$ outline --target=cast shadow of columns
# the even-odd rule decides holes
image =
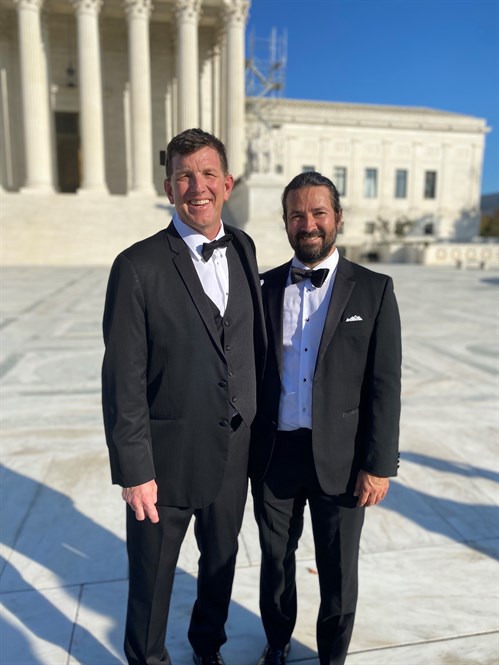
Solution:
[[[0,626],[1,648],[1,661],[13,665],[55,665],[54,654],[61,654],[61,662],[77,662],[83,665],[115,665],[125,662],[122,649],[127,587],[127,567],[124,541],[78,510],[71,498],[14,470],[1,466],[3,494],[2,507],[3,516],[0,537],[6,557],[0,560],[0,598],[5,608]],[[194,576],[179,570],[175,581],[167,637],[167,645],[175,665],[192,665],[192,654],[187,638],[187,628],[196,592],[196,580]],[[228,659],[252,665],[266,642],[258,614],[233,601],[227,626],[228,642],[222,649]],[[295,641],[300,657],[315,658],[316,653]],[[251,591],[258,593],[258,582]]]
[[[439,533],[487,556],[499,560],[499,507],[492,503],[474,503],[445,497],[445,491],[450,490],[456,493],[456,485],[448,485],[445,479],[437,486],[441,491],[440,495],[435,495],[435,485],[425,493],[423,484],[420,490],[404,485],[400,481],[392,480],[387,497],[379,506],[383,509],[399,513],[427,530]],[[404,452],[401,457],[401,463],[406,460],[450,476],[462,478],[462,495],[466,497],[469,483],[476,483],[479,479],[499,484],[499,474],[492,470],[465,463],[452,462],[418,453]],[[429,519],[430,514],[438,519]],[[434,483],[434,475],[429,480]]]

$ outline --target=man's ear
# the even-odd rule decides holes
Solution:
[[[173,189],[169,180],[165,178],[164,183],[164,190],[171,204],[174,204],[173,191]]]

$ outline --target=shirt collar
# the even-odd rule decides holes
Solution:
[[[188,247],[192,256],[197,260],[203,260],[201,252],[203,244],[210,241],[205,236],[197,232],[182,221],[175,211],[172,221],[177,231]],[[221,227],[214,240],[221,238],[225,233],[223,223],[221,219]]]

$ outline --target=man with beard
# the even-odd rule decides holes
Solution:
[[[366,269],[343,258],[335,247],[336,236],[343,219],[337,188],[329,179],[313,171],[296,176],[285,188],[282,198],[284,223],[294,256],[290,262],[264,274],[262,287],[269,345],[264,380],[253,434],[251,472],[255,514],[259,529],[262,557],[260,588],[260,610],[268,642],[258,665],[285,665],[297,613],[295,554],[303,527],[304,506],[308,502],[311,515],[321,599],[317,622],[317,641],[320,665],[343,665],[352,634],[357,598],[359,545],[365,509],[380,502],[388,491],[389,477],[397,474],[400,401],[401,347],[400,321],[391,278]]]

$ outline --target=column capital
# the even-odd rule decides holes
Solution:
[[[152,0],[124,0],[124,9],[127,19],[142,19],[149,20],[153,7]]]
[[[175,16],[178,22],[192,22],[197,23],[199,19],[201,11],[201,0],[175,0],[174,7]]]
[[[32,9],[36,11],[40,11],[44,3],[44,0],[14,0],[16,6],[21,9]]]
[[[248,0],[223,0],[222,11],[224,20],[229,24],[240,24],[244,26],[247,18],[250,4]]]
[[[85,14],[95,16],[99,14],[103,4],[103,0],[70,0],[77,14]]]

